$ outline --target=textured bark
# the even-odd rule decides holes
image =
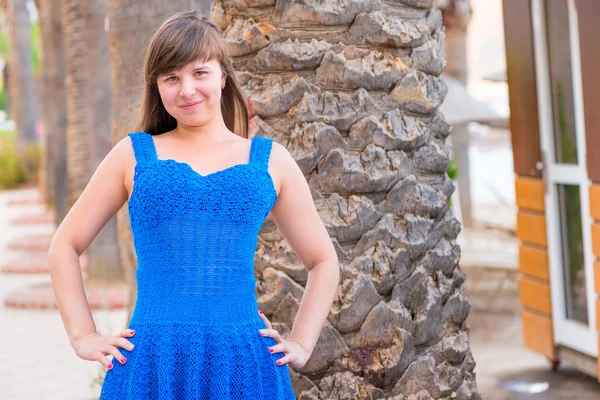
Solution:
[[[57,224],[60,224],[66,214],[66,198],[67,194],[66,179],[66,151],[67,147],[66,140],[67,119],[66,110],[65,75],[65,66],[62,28],[61,23],[61,9],[55,5],[54,0],[39,0],[35,2],[38,9],[42,42],[42,100],[40,104],[45,128],[45,145],[44,143],[47,196],[47,202],[55,208]]]
[[[9,86],[13,119],[15,120],[17,132],[17,150],[22,159],[28,145],[37,142],[35,127],[37,116],[37,110],[32,60],[31,55],[31,30],[30,17],[25,0],[9,0],[8,5],[9,37],[10,46],[9,65],[9,76],[10,82]],[[34,171],[26,171],[30,173]]]
[[[297,399],[474,399],[478,396],[466,325],[469,306],[463,287],[465,277],[458,265],[460,249],[455,240],[461,227],[447,206],[455,187],[445,173],[453,154],[446,141],[451,129],[438,111],[447,91],[439,76],[445,67],[444,34],[440,10],[432,9],[434,0],[404,0],[397,2],[336,2],[301,0],[217,0],[211,10],[211,17],[225,32],[243,88],[256,113],[251,122],[251,134],[271,137],[288,148],[309,181],[315,204],[338,252],[343,280],[312,357],[302,369],[290,368]],[[258,304],[285,338],[289,334],[306,284],[307,272],[270,218],[262,226],[256,260]]]
[[[66,61],[66,81],[68,121],[67,128],[67,140],[68,162],[67,172],[68,186],[68,206],[72,206],[81,194],[98,165],[112,147],[110,128],[112,95],[108,49],[108,40],[104,29],[106,13],[106,0],[62,0],[62,21]],[[123,278],[123,274],[118,253],[116,218],[112,217],[88,248],[89,270],[90,278],[96,280],[119,280]]]
[[[113,143],[117,142],[134,129],[134,119],[137,114],[137,106],[142,93],[142,75],[144,56],[152,35],[164,20],[172,13],[195,8],[208,15],[209,2],[205,0],[160,0],[154,1],[150,4],[143,0],[108,0],[110,56],[111,60],[113,93],[113,113],[112,136]],[[121,260],[125,273],[125,277],[130,289],[130,297],[127,322],[131,317],[137,296],[137,286],[135,275],[137,264],[130,225],[128,210],[126,206],[117,213],[119,245]]]

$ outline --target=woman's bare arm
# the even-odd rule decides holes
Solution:
[[[329,313],[338,287],[340,274],[337,256],[330,237],[317,211],[307,182],[301,170],[287,149],[274,141],[272,151],[272,161],[277,167],[277,171],[281,181],[280,190],[277,201],[271,212],[272,217],[279,230],[308,271],[308,279],[301,303],[288,339],[296,341],[310,353],[314,349],[324,323]]]
[[[105,358],[100,362],[109,365],[103,354],[84,355],[76,348],[78,340],[88,335],[96,333],[96,328],[84,290],[79,257],[87,248],[100,231],[125,203],[128,197],[128,192],[125,185],[126,172],[134,159],[131,139],[127,137],[114,146],[98,167],[86,187],[61,223],[52,239],[48,254],[49,271],[60,314],[71,344],[80,357],[90,359]],[[113,355],[118,356],[117,348],[109,350]],[[119,343],[127,345],[124,338]]]

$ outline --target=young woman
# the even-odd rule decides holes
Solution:
[[[49,251],[50,272],[59,308],[72,346],[79,357],[100,362],[107,370],[100,399],[262,399],[275,400],[294,399],[287,364],[300,369],[311,355],[334,298],[339,279],[338,261],[332,243],[316,210],[306,180],[287,149],[267,137],[248,138],[248,112],[219,31],[209,20],[193,11],[173,15],[162,24],[152,38],[146,54],[144,73],[145,84],[138,132],[131,133],[112,148],[56,232]],[[138,297],[128,328],[115,337],[98,335],[84,292],[78,259],[99,231],[127,201],[137,258]],[[269,212],[283,236],[309,271],[307,285],[289,337],[284,339],[258,309],[255,293],[254,258],[259,230]]]

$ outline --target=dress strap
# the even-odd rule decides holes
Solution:
[[[153,139],[151,135],[145,132],[137,132],[133,133],[129,133],[128,135],[131,139],[134,152],[135,159],[137,164],[141,166],[151,162],[156,159],[156,152]]]
[[[256,165],[260,169],[268,169],[268,165],[269,161],[270,153],[272,147],[273,139],[261,136],[255,136],[252,140],[250,156],[249,163]]]

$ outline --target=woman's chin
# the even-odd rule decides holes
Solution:
[[[207,121],[205,119],[200,116],[196,116],[194,119],[189,116],[185,117],[176,118],[179,124],[180,124],[191,127],[200,126],[201,126],[205,125]]]

